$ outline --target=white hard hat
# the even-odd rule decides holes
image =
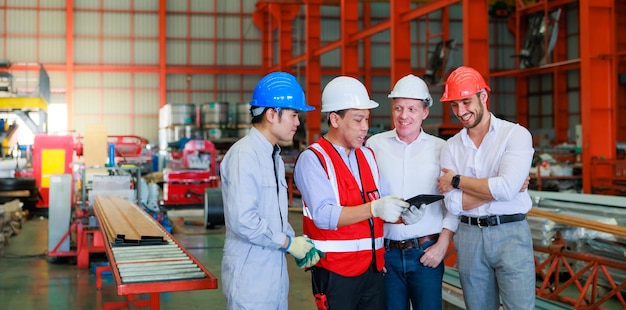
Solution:
[[[412,74],[410,74],[397,81],[392,91],[388,96],[388,98],[403,98],[416,99],[424,101],[431,108],[433,101],[426,84],[422,79]]]
[[[370,99],[365,86],[358,80],[354,78],[346,76],[339,76],[330,81],[325,87],[322,94],[322,103],[321,112],[330,112],[348,109],[372,109],[378,107],[378,103]]]

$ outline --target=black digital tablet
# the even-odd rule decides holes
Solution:
[[[413,205],[419,208],[422,204],[427,204],[427,205],[436,201],[443,199],[445,197],[442,195],[421,194],[405,200],[407,202],[411,205]]]

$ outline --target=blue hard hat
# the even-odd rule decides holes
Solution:
[[[301,86],[293,75],[285,72],[272,72],[263,77],[257,84],[254,90],[252,100],[250,103],[251,107],[282,108],[292,109],[305,112],[314,110],[315,108],[306,104],[305,96]]]

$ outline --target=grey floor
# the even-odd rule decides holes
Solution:
[[[103,303],[107,301],[124,301],[122,297],[116,295],[116,287],[110,275],[103,278],[103,290],[97,290],[95,286],[96,276],[90,269],[79,269],[73,263],[49,263],[46,256],[48,220],[36,218],[25,222],[18,236],[11,237],[9,245],[4,248],[4,255],[0,257],[0,309],[103,309]],[[205,230],[201,227],[190,225],[184,225],[181,233],[175,233],[174,237],[211,272],[219,279],[225,229]],[[168,293],[161,293],[161,309],[225,309],[225,301],[220,288],[219,289]],[[289,309],[316,309],[312,299],[309,274],[298,268],[292,260],[288,260],[290,278]],[[294,229],[301,232],[301,213],[290,212],[290,220],[294,225]],[[104,260],[100,255],[92,255],[92,260]],[[261,279],[258,285],[263,285]]]
[[[25,222],[19,234],[10,239],[10,243],[4,249],[4,255],[0,255],[0,309],[103,309],[104,302],[123,301],[123,297],[117,296],[115,283],[110,275],[103,278],[103,287],[100,291],[95,288],[96,276],[90,269],[78,269],[73,262],[50,263],[46,255],[47,247],[48,221],[44,218],[36,218]],[[189,224],[175,225],[174,237],[211,272],[219,279],[224,237],[224,228],[205,230],[202,226]],[[206,290],[169,293],[161,293],[161,309],[226,309],[225,301],[220,288],[213,290]],[[289,309],[316,309],[312,296],[309,274],[296,267],[293,260],[289,259],[290,288],[289,295]],[[198,222],[203,218],[184,212],[173,212],[172,220],[183,218],[189,222]],[[301,212],[290,212],[289,219],[297,233],[301,233]],[[617,302],[605,304],[605,309],[622,309]],[[105,261],[104,255],[92,255],[92,261]],[[453,305],[444,302],[444,310],[459,309]],[[258,285],[264,285],[261,279]],[[538,307],[536,309],[550,309]]]

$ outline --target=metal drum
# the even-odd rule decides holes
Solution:
[[[191,139],[196,137],[198,132],[197,127],[192,125],[184,125],[180,126],[172,126],[167,128],[166,137],[167,143],[176,142],[183,138]]]
[[[159,114],[159,127],[162,128],[179,125],[191,125],[195,124],[196,114],[196,105],[189,103],[168,103],[160,109]]]
[[[223,127],[227,125],[229,120],[228,109],[228,102],[212,102],[208,103],[203,103],[200,108],[201,110],[202,121],[203,127],[211,127],[209,128],[218,127]]]
[[[236,118],[237,127],[247,127],[251,125],[251,121],[252,117],[250,111],[250,104],[245,102],[241,102],[243,103],[237,103]]]
[[[219,128],[205,128],[204,133],[204,139],[208,140],[225,138],[227,135],[227,130]]]

